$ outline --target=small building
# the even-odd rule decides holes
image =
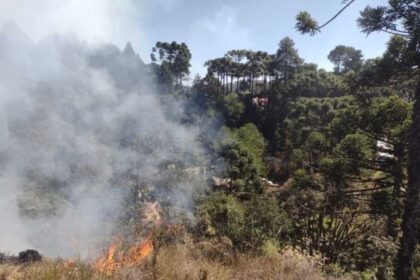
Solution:
[[[252,104],[257,107],[266,107],[268,104],[268,98],[266,97],[256,97],[252,98]]]

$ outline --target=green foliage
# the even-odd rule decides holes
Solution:
[[[330,145],[330,136],[337,134],[341,138],[347,133],[354,130],[355,123],[349,108],[353,101],[352,97],[342,97],[338,98],[299,98],[291,105],[290,112],[286,118],[288,142],[292,147],[299,148],[305,146],[307,151],[312,148],[319,149]],[[314,133],[311,137],[323,138],[317,140],[321,146],[317,147],[316,143],[311,144],[312,140],[308,139],[312,133]],[[347,132],[345,128],[349,129]]]
[[[157,42],[155,46],[152,50],[151,59],[154,64],[159,63],[161,68],[161,79],[165,81],[173,77],[176,85],[182,85],[182,81],[185,77],[189,75],[190,61],[192,56],[188,47],[185,43],[178,44],[178,43],[174,41],[170,43],[164,42]]]
[[[307,34],[308,33],[312,35],[319,31],[319,27],[317,21],[313,19],[309,13],[305,11],[301,11],[296,17],[296,29],[303,34]]]
[[[222,105],[222,111],[227,123],[230,127],[235,127],[239,124],[245,109],[245,105],[244,104],[240,99],[238,94],[236,93],[230,93],[223,98]]]
[[[232,240],[235,246],[242,249],[251,248],[259,248],[265,241],[272,240],[278,240],[279,237],[287,235],[291,228],[291,224],[285,212],[280,209],[275,199],[261,195],[253,196],[251,200],[242,202],[234,196],[220,192],[213,192],[198,202],[197,214],[199,221],[199,228],[202,234],[211,235],[225,236]]]
[[[325,149],[327,148],[327,144],[328,144],[325,136],[322,132],[314,131],[309,134],[309,135],[306,140],[304,145],[305,149],[309,150],[311,154],[312,155],[316,156],[320,156]]]
[[[244,234],[249,247],[260,247],[266,241],[272,239],[278,239],[281,233],[284,236],[290,231],[291,225],[286,213],[280,209],[275,199],[263,196],[254,196],[248,203],[245,216],[245,222],[246,226],[244,229]]]
[[[289,135],[286,135],[290,132],[287,129],[290,124],[287,119],[288,116],[293,108],[293,104],[297,98],[294,89],[295,84],[292,79],[288,81],[282,80],[278,80],[272,83],[272,87],[268,94],[270,101],[265,111],[265,117],[262,129],[264,136],[269,139],[269,149],[271,152],[276,151],[283,151],[286,147],[290,146],[288,140]]]
[[[418,3],[411,1],[389,1],[388,7],[368,8],[360,15],[359,26],[367,33],[383,30],[400,35],[391,39],[383,57],[364,61],[361,51],[351,47],[339,45],[327,56],[335,66],[335,73],[319,69],[316,64],[304,63],[300,57],[292,39],[286,37],[280,41],[278,49],[275,54],[246,50],[231,50],[223,57],[214,59],[206,63],[210,83],[217,100],[210,106],[223,114],[230,129],[226,132],[231,141],[224,144],[223,154],[227,167],[225,178],[229,178],[229,186],[226,190],[243,208],[242,239],[236,237],[236,246],[243,248],[258,248],[273,252],[284,239],[278,236],[275,228],[290,222],[290,242],[312,254],[319,254],[329,263],[339,265],[344,271],[357,270],[358,277],[389,279],[393,278],[392,265],[400,237],[404,191],[407,185],[407,146],[410,133],[412,106],[419,67]],[[267,193],[276,193],[276,200],[265,197],[264,188],[259,182],[266,169],[263,155],[276,160],[286,170],[283,183],[267,186]],[[306,12],[298,13],[296,27],[300,32],[314,34],[330,23],[355,0],[344,1],[344,7],[330,20],[321,26]],[[283,209],[289,218],[279,222]],[[266,100],[263,105],[258,103],[258,99]]]
[[[247,151],[241,148],[240,144],[232,141],[227,141],[229,142],[224,144],[222,155],[228,165],[226,169],[226,176],[230,178],[230,182],[229,191],[232,193],[247,195],[248,196],[253,193],[261,193],[262,191],[258,172],[252,158]]]
[[[294,171],[293,176],[293,183],[292,187],[296,188],[303,189],[310,187],[312,184],[312,179],[310,175],[306,170],[301,168]]]
[[[346,73],[352,70],[356,71],[360,69],[362,65],[362,60],[363,56],[361,51],[354,48],[342,45],[339,45],[329,53],[328,58],[335,66],[335,73]]]
[[[336,106],[336,112],[334,117],[328,125],[328,130],[330,133],[331,140],[335,143],[337,143],[340,141],[348,134],[356,133],[359,127],[359,122],[357,114],[359,113],[357,108],[353,105],[349,105],[349,103],[345,102],[339,102]]]
[[[299,57],[297,49],[294,46],[295,44],[293,40],[288,37],[285,37],[280,41],[278,50],[275,55],[272,63],[271,70],[276,78],[284,82],[287,82],[293,78],[298,68],[303,64],[303,60]]]
[[[263,158],[264,156],[266,144],[263,136],[258,129],[254,124],[248,123],[238,129],[234,129],[228,132],[228,137],[238,144],[240,149],[247,152],[258,172],[263,176],[266,172],[266,165]]]
[[[345,94],[347,90],[344,81],[344,77],[341,75],[335,75],[334,73],[328,72],[322,69],[318,69],[317,65],[313,64],[303,64],[298,71],[291,82],[292,83],[293,91],[297,96],[302,97],[336,97],[341,96]]]
[[[375,268],[374,273],[378,279],[393,279],[393,273],[392,268],[393,262],[397,253],[397,245],[391,240],[385,237],[381,237],[374,235],[370,236],[367,236],[362,240],[360,245],[354,253],[353,259],[355,260],[355,265],[359,271],[369,270],[369,268]]]
[[[378,73],[381,78],[389,77],[395,72],[405,68],[412,63],[410,60],[413,54],[410,51],[407,39],[401,36],[393,35],[395,36],[391,37],[387,44],[387,48],[383,56],[379,62],[378,67]]]
[[[379,98],[373,101],[373,106],[369,107],[369,109],[362,111],[362,117],[368,129],[376,135],[395,143],[401,143],[405,141],[402,139],[407,139],[408,133],[411,126],[412,105],[396,95],[393,95],[388,98]]]
[[[371,139],[364,135],[360,134],[348,134],[339,142],[335,149],[335,153],[336,153],[338,157],[344,159],[348,168],[348,171],[358,175],[361,167],[365,166],[366,162],[372,158],[373,154],[371,149],[374,144]]]
[[[277,256],[279,255],[280,245],[274,240],[268,239],[270,240],[265,240],[260,247],[261,254],[264,256]]]
[[[290,146],[290,170],[293,175],[290,190],[281,200],[289,215],[293,216],[294,231],[293,229],[294,242],[310,250],[318,250],[331,262],[339,262],[345,269],[370,270],[373,274],[380,273],[393,273],[383,267],[380,260],[369,262],[360,257],[364,242],[373,228],[369,223],[364,222],[364,218],[350,215],[369,206],[375,218],[395,216],[396,202],[388,196],[384,200],[379,196],[380,192],[366,193],[357,191],[361,186],[359,182],[381,182],[383,175],[374,175],[376,155],[376,139],[382,139],[384,134],[374,133],[374,117],[368,117],[353,97],[342,97],[340,98],[299,98],[294,102],[286,119],[287,126],[286,141]],[[379,126],[386,130],[388,124],[398,126],[407,121],[407,102],[399,102],[395,97],[376,102],[368,110],[375,116],[377,111],[388,112],[387,116],[377,117],[384,122]],[[332,232],[358,232],[358,236],[354,234],[339,236]],[[341,241],[348,246],[345,252],[338,253]],[[366,204],[355,199],[360,196],[368,198]],[[393,113],[391,101],[400,111]],[[371,127],[361,128],[364,122],[371,124]],[[389,222],[381,224],[385,227],[392,221],[388,218]],[[379,250],[378,254],[385,257],[384,253]],[[389,245],[395,245],[391,240]]]
[[[189,106],[186,108],[188,113],[193,114],[195,118],[201,117],[210,117],[212,118],[219,117],[221,114],[219,107],[222,102],[223,98],[223,93],[221,90],[221,85],[220,81],[211,75],[207,75],[202,79],[199,77],[194,80],[192,91],[192,94]]]
[[[388,22],[385,20],[385,16],[387,11],[386,7],[380,7],[372,8],[368,6],[365,10],[361,12],[361,16],[359,20],[358,19],[358,24],[362,29],[365,32],[369,34],[375,31],[380,31],[390,27]]]
[[[245,212],[243,208],[234,196],[219,192],[213,192],[198,203],[198,211],[199,225],[202,232],[208,235],[212,235],[216,234],[220,236],[226,236],[236,243],[240,242],[242,239],[242,233],[245,222]]]
[[[289,164],[290,170],[294,170],[301,169],[307,161],[307,154],[301,149],[294,149],[291,155]]]
[[[326,157],[320,160],[320,172],[322,175],[323,183],[328,186],[330,195],[335,196],[334,203],[338,202],[338,200],[342,200],[346,198],[340,194],[341,190],[349,186],[349,182],[348,178],[351,173],[351,170],[349,170],[349,164],[345,160],[338,158]]]

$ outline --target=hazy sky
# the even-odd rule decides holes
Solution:
[[[376,57],[383,52],[388,35],[375,33],[368,37],[357,29],[356,20],[360,11],[367,5],[374,6],[387,3],[387,0],[358,0],[335,21],[320,34],[314,37],[300,35],[294,28],[296,14],[302,10],[309,10],[321,24],[342,7],[342,0],[164,0],[65,0],[61,1],[49,0],[38,1],[28,0],[0,0],[0,18],[14,21],[26,32],[38,38],[51,32],[66,32],[75,33],[84,40],[91,42],[98,40],[110,41],[122,47],[130,40],[145,62],[149,61],[150,50],[156,41],[172,41],[185,42],[190,48],[193,56],[192,63],[192,77],[198,72],[204,74],[203,64],[206,60],[224,55],[227,50],[235,48],[261,50],[273,53],[277,48],[277,44],[283,37],[288,36],[294,40],[301,56],[308,62],[314,62],[327,69],[333,68],[326,57],[329,51],[339,44],[349,45],[361,49],[367,58]]]

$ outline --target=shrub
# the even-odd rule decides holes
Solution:
[[[270,239],[278,239],[281,233],[284,235],[289,232],[291,225],[286,213],[280,209],[276,201],[272,198],[261,196],[255,196],[248,204],[245,216],[245,221],[244,236],[249,246],[256,248],[262,246],[264,242]]]
[[[199,202],[198,211],[199,227],[201,232],[207,235],[212,234],[216,234],[220,236],[226,236],[232,240],[236,244],[242,240],[242,232],[244,224],[244,212],[243,208],[234,196],[225,194],[221,192],[214,192]]]

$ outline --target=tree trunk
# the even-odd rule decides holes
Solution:
[[[264,90],[262,91],[266,91],[267,89],[267,77],[264,73]]]
[[[402,225],[403,236],[401,242],[401,246],[399,252],[398,261],[396,271],[396,279],[401,280],[408,280],[412,274],[415,250],[418,241],[417,238],[417,220],[420,214],[420,133],[420,79],[417,84],[414,109],[413,110],[413,120],[409,142],[408,156],[409,160],[408,165],[408,185],[406,195],[405,207]]]
[[[392,237],[395,242],[398,237],[398,233],[399,229],[398,225],[398,221],[401,217],[402,210],[403,206],[401,202],[401,191],[404,185],[404,167],[403,167],[405,159],[404,153],[405,151],[405,144],[402,142],[395,145],[393,154],[394,154],[393,164],[392,169],[393,180],[393,184],[392,203],[390,211],[388,214],[387,230],[387,234]]]
[[[250,87],[251,95],[254,95],[254,75],[251,74],[250,77]]]
[[[225,82],[224,75],[222,72],[221,77],[222,91],[224,95],[225,93]]]
[[[240,77],[238,75],[237,77],[237,83],[236,88],[236,92],[239,93],[239,81]]]

